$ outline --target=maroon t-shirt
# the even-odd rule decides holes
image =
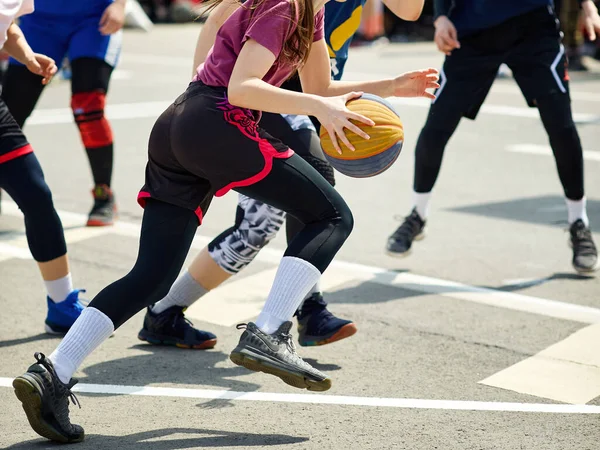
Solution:
[[[272,52],[276,59],[273,65],[262,80],[274,86],[280,86],[291,74],[294,69],[289,62],[282,61],[281,54],[284,44],[296,27],[296,18],[292,19],[292,8],[290,2],[295,0],[257,0],[261,3],[256,9],[250,9],[253,0],[248,0],[229,17],[218,31],[215,42],[204,63],[199,66],[194,79],[202,81],[205,85],[227,87],[238,56],[244,44],[248,39],[252,39]],[[322,39],[324,34],[324,7],[315,16],[314,42]]]

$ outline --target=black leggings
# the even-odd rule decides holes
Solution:
[[[45,87],[41,82],[41,77],[30,72],[26,67],[21,65],[11,64],[8,69],[4,80],[2,96],[6,103],[11,113],[21,128],[32,113]],[[80,58],[71,62],[71,69],[72,73],[71,88],[73,94],[97,91],[107,92],[113,68],[109,64],[102,60],[94,58]]]
[[[237,189],[240,193],[267,203],[297,217],[305,226],[290,243],[284,255],[306,260],[323,272],[330,263],[352,230],[353,224],[352,214],[343,199],[319,173],[297,155],[287,159],[274,159],[271,172],[262,180],[250,186]],[[109,317],[116,329],[139,311],[161,299],[166,295],[179,273],[185,260],[198,225],[197,215],[191,210],[149,198],[144,212],[138,257],[133,269],[125,277],[109,286],[99,293],[89,305],[101,311]]]
[[[76,122],[80,129],[96,185],[111,185],[114,154],[111,133],[108,123],[104,117],[103,107],[94,104],[92,111],[74,112]],[[41,77],[32,73],[23,65],[11,64],[6,73],[2,95],[11,113],[21,128],[32,113],[43,91],[44,87],[41,82]],[[84,57],[71,61],[71,69],[72,73],[71,88],[73,96],[94,93],[107,94],[113,67],[101,59]],[[101,142],[91,145],[86,135],[100,135]],[[81,126],[87,122],[92,126],[92,132],[81,130]],[[92,121],[102,125],[93,128]]]
[[[0,164],[0,188],[6,191],[18,205],[24,215],[28,244],[33,257],[38,262],[47,262],[66,254],[66,245],[61,221],[54,207],[51,192],[45,181],[42,169],[34,153],[30,153]]]
[[[548,135],[555,159],[560,180],[566,197],[571,200],[580,200],[584,195],[584,186],[583,159],[581,143],[572,116],[569,95],[558,93],[540,97],[536,100],[542,122]],[[459,108],[445,108],[441,113],[434,102],[432,106],[425,125],[421,132],[416,145],[415,156],[414,191],[420,193],[427,193],[432,190],[439,174],[446,145],[458,125],[462,114]]]
[[[260,125],[270,134],[283,142],[293,150],[313,167],[333,186],[335,185],[334,171],[330,164],[326,161],[321,149],[318,133],[308,129],[293,130],[286,120],[281,114],[267,113],[263,113]],[[304,225],[299,219],[292,215],[287,214],[286,217],[286,235],[288,245],[298,233],[303,229]],[[294,90],[301,92],[299,87]]]

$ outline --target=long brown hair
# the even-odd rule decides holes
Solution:
[[[314,9],[313,0],[289,0],[291,7],[290,26],[291,34],[289,30],[281,54],[284,61],[292,64],[299,69],[307,60],[312,45],[314,32]],[[208,0],[202,3],[208,6],[201,16],[206,16],[217,6],[225,0]],[[262,4],[265,0],[247,0],[252,5],[243,7],[254,10]],[[236,0],[241,5],[242,1]]]

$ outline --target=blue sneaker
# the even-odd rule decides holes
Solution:
[[[298,338],[300,346],[317,346],[327,344],[347,338],[355,334],[357,330],[356,326],[352,321],[341,319],[335,316],[327,309],[327,305],[321,293],[315,293],[308,298],[297,312],[299,338]]]
[[[47,297],[48,313],[45,322],[45,331],[50,334],[58,335],[62,335],[66,334],[75,321],[80,315],[84,308],[83,304],[79,300],[79,292],[85,292],[85,290],[73,290],[63,302],[56,303],[49,297]]]

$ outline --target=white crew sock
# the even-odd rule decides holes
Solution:
[[[290,320],[309,290],[316,285],[321,275],[320,271],[310,263],[302,259],[294,257],[283,257],[281,261],[272,287],[265,304],[259,316],[255,322],[258,328],[265,333],[270,334],[274,333],[283,323]]]
[[[73,290],[72,278],[70,273],[66,275],[66,276],[56,280],[48,281],[44,281],[48,296],[56,303],[64,301]]]
[[[586,206],[586,197],[581,198],[583,199],[577,200],[572,200],[565,198],[567,206],[568,212],[568,220],[569,224],[573,224],[576,220],[580,219],[585,223],[586,227],[589,226],[589,219],[587,215]]]
[[[53,364],[60,380],[64,383],[68,383],[85,358],[90,354],[104,341],[109,338],[114,331],[114,326],[110,318],[100,311],[92,307],[86,307],[55,350],[49,357]]]
[[[431,192],[427,193],[418,193],[413,190],[413,204],[422,220],[426,220],[428,215],[429,205],[430,200],[431,196]]]
[[[158,314],[173,306],[188,307],[208,292],[208,291],[195,280],[187,270],[184,274],[178,278],[172,286],[168,294],[151,308],[152,312]]]

